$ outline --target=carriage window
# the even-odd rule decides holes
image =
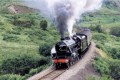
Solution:
[[[84,51],[87,47],[87,43],[86,40],[83,40],[82,44],[82,48]]]

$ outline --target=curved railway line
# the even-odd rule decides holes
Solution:
[[[54,70],[52,71],[40,78],[38,79],[41,80],[54,80],[55,79],[66,71],[67,70]]]
[[[68,79],[74,75],[76,75],[78,71],[79,71],[85,67],[88,62],[89,64],[89,61],[93,58],[95,53],[96,53],[96,49],[95,44],[93,41],[90,47],[86,53],[83,57],[83,58],[78,61],[78,62],[73,65],[68,69],[62,69],[54,70],[56,69],[52,66],[51,66],[47,69],[27,79],[28,80],[70,80]]]

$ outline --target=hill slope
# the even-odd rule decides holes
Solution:
[[[112,80],[113,77],[115,80],[119,80],[120,78],[119,69],[120,71],[120,45],[119,47],[120,43],[120,22],[119,24],[120,20],[120,0],[106,0],[101,9],[102,10],[100,10],[93,14],[94,13],[89,13],[82,18],[84,19],[80,21],[83,22],[79,25],[84,26],[86,26],[92,30],[93,32],[93,38],[96,43],[98,48],[102,50],[102,52],[100,51],[98,52],[102,55],[95,58],[95,63],[94,61],[93,65],[97,72],[99,72],[101,76],[101,79],[99,80]],[[94,79],[94,77],[90,78],[93,79]],[[88,80],[90,80],[89,78]],[[103,56],[104,55],[106,56]]]
[[[35,12],[29,13],[14,14],[9,12],[8,10],[8,6],[12,4],[22,5],[21,4],[18,0],[0,0],[0,51],[0,79],[6,79],[15,78],[19,80],[24,79],[40,71],[46,67],[47,66],[49,66],[45,64],[52,64],[48,61],[51,60],[47,57],[45,56],[49,55],[50,50],[54,43],[58,41],[60,36],[59,35],[57,31],[53,26],[50,21],[47,20],[42,16]],[[94,68],[95,66],[97,72],[101,73],[101,77],[105,77],[109,80],[110,77],[117,78],[113,75],[109,75],[110,71],[114,72],[119,76],[118,72],[116,72],[116,69],[120,69],[119,68],[120,50],[120,22],[120,4],[119,6],[120,0],[106,0],[102,8],[98,11],[94,13],[88,13],[84,15],[82,20],[80,21],[79,25],[87,27],[91,29],[93,33],[93,39],[96,43],[98,48],[102,49],[106,54],[112,58],[113,59],[109,61],[109,59],[98,57],[95,59]],[[44,30],[44,28],[40,26],[40,21],[47,21],[47,25],[48,25],[46,30]],[[108,65],[109,63],[116,64],[115,66],[111,65]],[[46,53],[48,54],[43,54]]]

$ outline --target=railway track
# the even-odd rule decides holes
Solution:
[[[66,80],[70,79],[73,75],[74,73],[74,75],[78,73],[81,69],[83,69],[88,62],[92,59],[93,56],[94,58],[95,49],[95,45],[92,41],[92,43],[89,49],[83,57],[83,58],[78,61],[78,62],[73,65],[68,69],[63,69],[55,70],[53,66],[51,66],[47,69],[27,79],[28,80]]]
[[[55,79],[66,71],[67,70],[52,70],[52,71],[38,79],[41,80],[54,80]]]

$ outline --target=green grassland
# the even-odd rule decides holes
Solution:
[[[55,43],[60,40],[60,36],[58,32],[51,22],[39,14],[35,12],[30,13],[14,14],[9,12],[7,8],[10,4],[20,4],[19,0],[0,0],[0,51],[0,80],[24,80],[28,77],[39,72],[47,67],[51,64],[49,56],[50,50]],[[120,61],[120,17],[120,11],[117,4],[116,5],[117,0],[113,1],[109,0],[110,1],[106,2],[100,10],[94,13],[88,13],[84,14],[78,25],[83,27],[87,27],[91,29],[93,34],[93,39],[99,49],[103,50],[112,60],[106,59],[107,58],[97,57],[95,60],[93,64],[96,69],[96,71],[100,73],[101,75],[101,79],[99,80],[109,80],[112,78],[117,78],[109,72],[111,72],[111,71],[120,76],[119,72],[120,71],[116,69],[120,69],[119,65],[118,65]],[[40,24],[41,21],[47,21],[47,28],[41,27]],[[111,65],[108,64],[112,63],[110,64],[116,64],[115,66]]]
[[[9,12],[7,8],[10,4],[19,4],[21,3],[17,2],[19,0],[0,0],[0,39],[0,80],[17,80],[24,80],[28,77],[44,69],[52,63],[48,60],[49,58],[42,54],[39,50],[44,50],[44,51],[49,52],[47,51],[43,49],[47,49],[50,50],[56,41],[59,40],[59,36],[58,33],[54,27],[53,28],[50,21],[48,21],[47,25],[48,25],[46,30],[42,30],[41,26],[40,28],[40,23],[42,20],[46,20],[46,19],[37,13],[32,13],[14,14]],[[45,46],[48,45],[47,47],[43,48],[43,46]],[[49,54],[51,52],[47,53]],[[42,45],[42,49],[41,47]]]
[[[30,72],[30,74],[34,74],[39,71],[40,71],[50,64],[51,63],[46,60],[50,58],[45,58],[39,51],[39,46],[44,45],[42,46],[46,46],[46,43],[50,44],[49,45],[46,49],[50,48],[51,49],[54,44],[57,40],[59,40],[58,32],[53,28],[55,27],[51,27],[50,23],[48,23],[48,25],[47,30],[42,30],[40,27],[40,22],[41,20],[45,20],[45,18],[43,18],[37,14],[36,13],[24,14],[15,14],[17,15],[10,14],[2,14],[1,12],[0,17],[1,15],[0,28],[0,75],[3,76],[5,76],[2,74],[20,74],[25,76],[25,77],[29,75],[26,75]],[[17,68],[25,68],[20,70],[22,70],[23,71],[18,71],[14,70]],[[18,60],[18,62],[16,61],[16,63],[20,63],[18,64],[14,64],[15,62],[13,61],[8,61],[10,60]],[[34,68],[36,68],[35,72],[34,69]],[[31,70],[33,71],[31,73],[30,69]],[[31,22],[28,24],[26,23]],[[19,60],[20,60],[22,61],[19,62]],[[18,65],[22,64],[21,65],[21,66]],[[28,66],[32,65],[31,66],[31,67]],[[11,69],[11,71],[8,70]],[[30,70],[29,71],[25,71],[28,70]],[[35,65],[37,66],[32,66]],[[9,67],[12,66],[14,67]],[[8,78],[10,75],[7,77]],[[28,60],[27,58],[28,56]],[[6,64],[6,68],[5,66]],[[16,17],[17,16],[17,19]],[[24,57],[25,56],[27,57]],[[9,62],[6,62],[7,61]],[[44,67],[41,67],[42,66]]]
[[[80,25],[83,26],[87,27],[91,29],[93,33],[93,40],[96,44],[96,47],[102,50],[104,52],[101,52],[102,55],[106,55],[107,57],[100,56],[96,57],[94,63],[93,61],[93,65],[97,72],[99,72],[101,76],[99,79],[100,80],[114,80],[112,79],[119,80],[120,78],[120,64],[119,66],[120,62],[120,8],[119,10],[120,6],[120,5],[115,4],[120,0],[108,0],[108,1],[106,0],[106,3],[103,5],[104,7],[98,11],[94,13],[88,13],[85,15],[84,15],[82,20],[81,21]],[[89,77],[89,78],[86,79],[89,80],[99,80],[93,77]]]

